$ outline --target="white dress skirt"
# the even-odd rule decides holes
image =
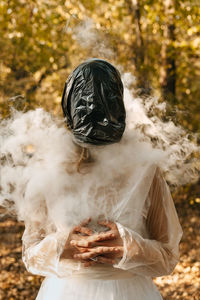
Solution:
[[[36,300],[158,300],[163,299],[157,288],[154,284],[151,278],[140,275],[134,275],[128,272],[124,274],[119,272],[119,278],[112,278],[112,274],[110,278],[98,279],[93,279],[82,276],[83,277],[67,278],[59,278],[55,276],[46,277],[42,283],[41,287],[37,296]]]

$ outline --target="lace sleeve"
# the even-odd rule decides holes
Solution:
[[[130,229],[125,227],[121,224],[117,223],[118,229],[123,240],[124,248],[124,253],[123,257],[115,267],[152,277],[167,275],[171,273],[177,264],[179,257],[179,243],[183,233],[169,189],[169,188],[160,171],[157,167],[155,174],[147,199],[150,203],[146,221],[146,227],[150,238],[144,238],[138,233]]]

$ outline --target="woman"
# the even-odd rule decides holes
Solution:
[[[163,177],[159,167],[159,152],[142,142],[137,141],[137,136],[132,136],[128,131],[123,135],[125,128],[125,119],[126,115],[123,100],[123,85],[118,71],[108,62],[98,59],[91,59],[78,66],[70,76],[66,83],[62,99],[62,108],[70,131],[68,144],[70,149],[70,158],[65,166],[69,184],[63,189],[63,201],[58,200],[57,204],[54,196],[48,194],[38,209],[38,216],[35,221],[25,222],[26,227],[23,237],[23,260],[28,270],[34,274],[45,276],[36,300],[75,300],[79,299],[96,300],[108,299],[123,300],[150,300],[163,299],[152,281],[152,277],[167,275],[172,272],[178,261],[178,247],[182,235],[182,231],[169,189]],[[59,215],[56,211],[60,213],[61,218],[55,223],[52,216]]]

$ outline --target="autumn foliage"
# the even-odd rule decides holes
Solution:
[[[61,115],[60,101],[65,80],[74,67],[87,58],[92,57],[104,58],[118,66],[121,72],[131,72],[135,78],[133,84],[136,96],[155,95],[169,104],[167,119],[171,118],[177,123],[196,134],[200,132],[199,116],[200,112],[200,87],[199,83],[200,71],[200,4],[198,0],[163,0],[73,0],[69,1],[43,0],[1,0],[0,7],[0,113],[3,118],[9,115],[11,107],[27,110],[40,106],[56,115]],[[180,248],[180,262],[171,276],[155,279],[165,299],[199,299],[200,277],[199,249],[200,245],[199,235],[200,225],[200,187],[198,183],[194,185],[188,185],[174,192],[174,197],[184,234]],[[0,299],[4,300],[21,299],[35,299],[42,278],[27,273],[21,261],[21,236],[25,227],[9,216],[0,219],[0,264],[1,268],[0,283]]]

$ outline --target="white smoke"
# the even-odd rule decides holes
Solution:
[[[52,222],[58,227],[69,224],[76,224],[86,217],[90,217],[92,205],[96,207],[93,211],[93,217],[101,211],[106,215],[109,210],[107,206],[106,195],[98,196],[99,192],[106,186],[110,186],[113,201],[120,196],[123,200],[127,192],[122,189],[121,193],[112,188],[113,182],[120,183],[119,177],[130,176],[132,182],[136,181],[141,175],[144,167],[156,164],[164,171],[169,182],[179,185],[189,182],[194,182],[198,177],[198,171],[197,160],[191,158],[193,153],[199,151],[198,146],[190,140],[184,130],[170,121],[165,123],[156,116],[148,117],[148,111],[154,106],[160,109],[166,109],[164,104],[158,104],[156,99],[151,98],[145,102],[139,98],[133,98],[131,91],[127,88],[125,82],[125,104],[127,112],[127,126],[123,137],[120,143],[99,147],[100,146],[90,148],[95,163],[90,165],[90,171],[83,175],[76,171],[76,163],[79,158],[76,147],[72,140],[71,134],[65,127],[63,121],[54,118],[48,113],[42,109],[31,110],[26,113],[15,111],[10,119],[4,120],[0,123],[0,159],[1,163],[0,176],[0,205],[8,206],[12,201],[19,220],[23,220],[44,218],[44,210],[41,203],[45,202]],[[117,208],[113,204],[113,209]]]
[[[82,48],[86,48],[89,49],[91,57],[92,56],[96,56],[101,57],[107,59],[112,59],[114,56],[114,52],[108,47],[107,42],[105,38],[97,29],[92,19],[88,18],[87,19],[83,21],[78,25],[75,28],[72,36],[79,44]]]
[[[113,203],[112,214],[114,220],[118,219],[118,212],[124,210],[116,204],[115,199],[121,199],[121,203],[129,197],[127,193],[133,183],[142,178],[148,166],[157,165],[163,170],[168,181],[174,185],[180,185],[197,180],[200,167],[194,154],[200,151],[195,141],[191,141],[185,130],[171,121],[165,122],[153,111],[165,112],[166,103],[159,103],[158,99],[151,97],[144,99],[134,97],[130,87],[134,79],[131,75],[126,73],[122,77],[125,89],[124,98],[127,115],[127,126],[121,142],[103,147],[94,147],[90,149],[94,162],[84,175],[76,171],[76,163],[79,158],[76,147],[72,140],[71,133],[65,128],[63,120],[59,120],[54,118],[42,108],[26,112],[14,111],[11,117],[0,122],[0,205],[9,206],[12,202],[19,220],[37,220],[45,218],[45,209],[42,204],[46,203],[49,218],[58,228],[72,224],[76,224],[86,218],[91,216],[91,207],[93,217],[97,218],[100,211],[105,215],[111,210],[107,205],[107,197],[104,193],[104,187],[109,186],[110,196],[109,200]],[[96,37],[96,32],[91,33],[92,23],[88,23],[83,30],[81,26],[77,30],[76,37],[83,46],[95,45],[96,49],[101,49],[104,57],[112,54],[103,44],[99,45],[99,41]],[[113,183],[124,186],[117,190]],[[122,179],[127,177],[131,178],[124,184]],[[137,208],[135,218],[139,215]]]
[[[198,179],[200,167],[198,158],[195,158],[199,152],[200,148],[197,144],[197,135],[187,132],[179,125],[175,125],[172,120],[164,121],[158,117],[158,113],[166,115],[166,102],[159,102],[158,97],[148,97],[144,99],[139,97],[135,98],[133,96],[130,88],[132,75],[127,73],[122,75],[125,88],[125,101],[127,113],[127,122],[130,129],[133,130],[139,134],[139,139],[152,144],[154,148],[162,150],[166,153],[166,157],[167,161],[162,162],[161,166],[165,174],[168,181],[173,185],[182,185],[190,182],[194,182]]]

